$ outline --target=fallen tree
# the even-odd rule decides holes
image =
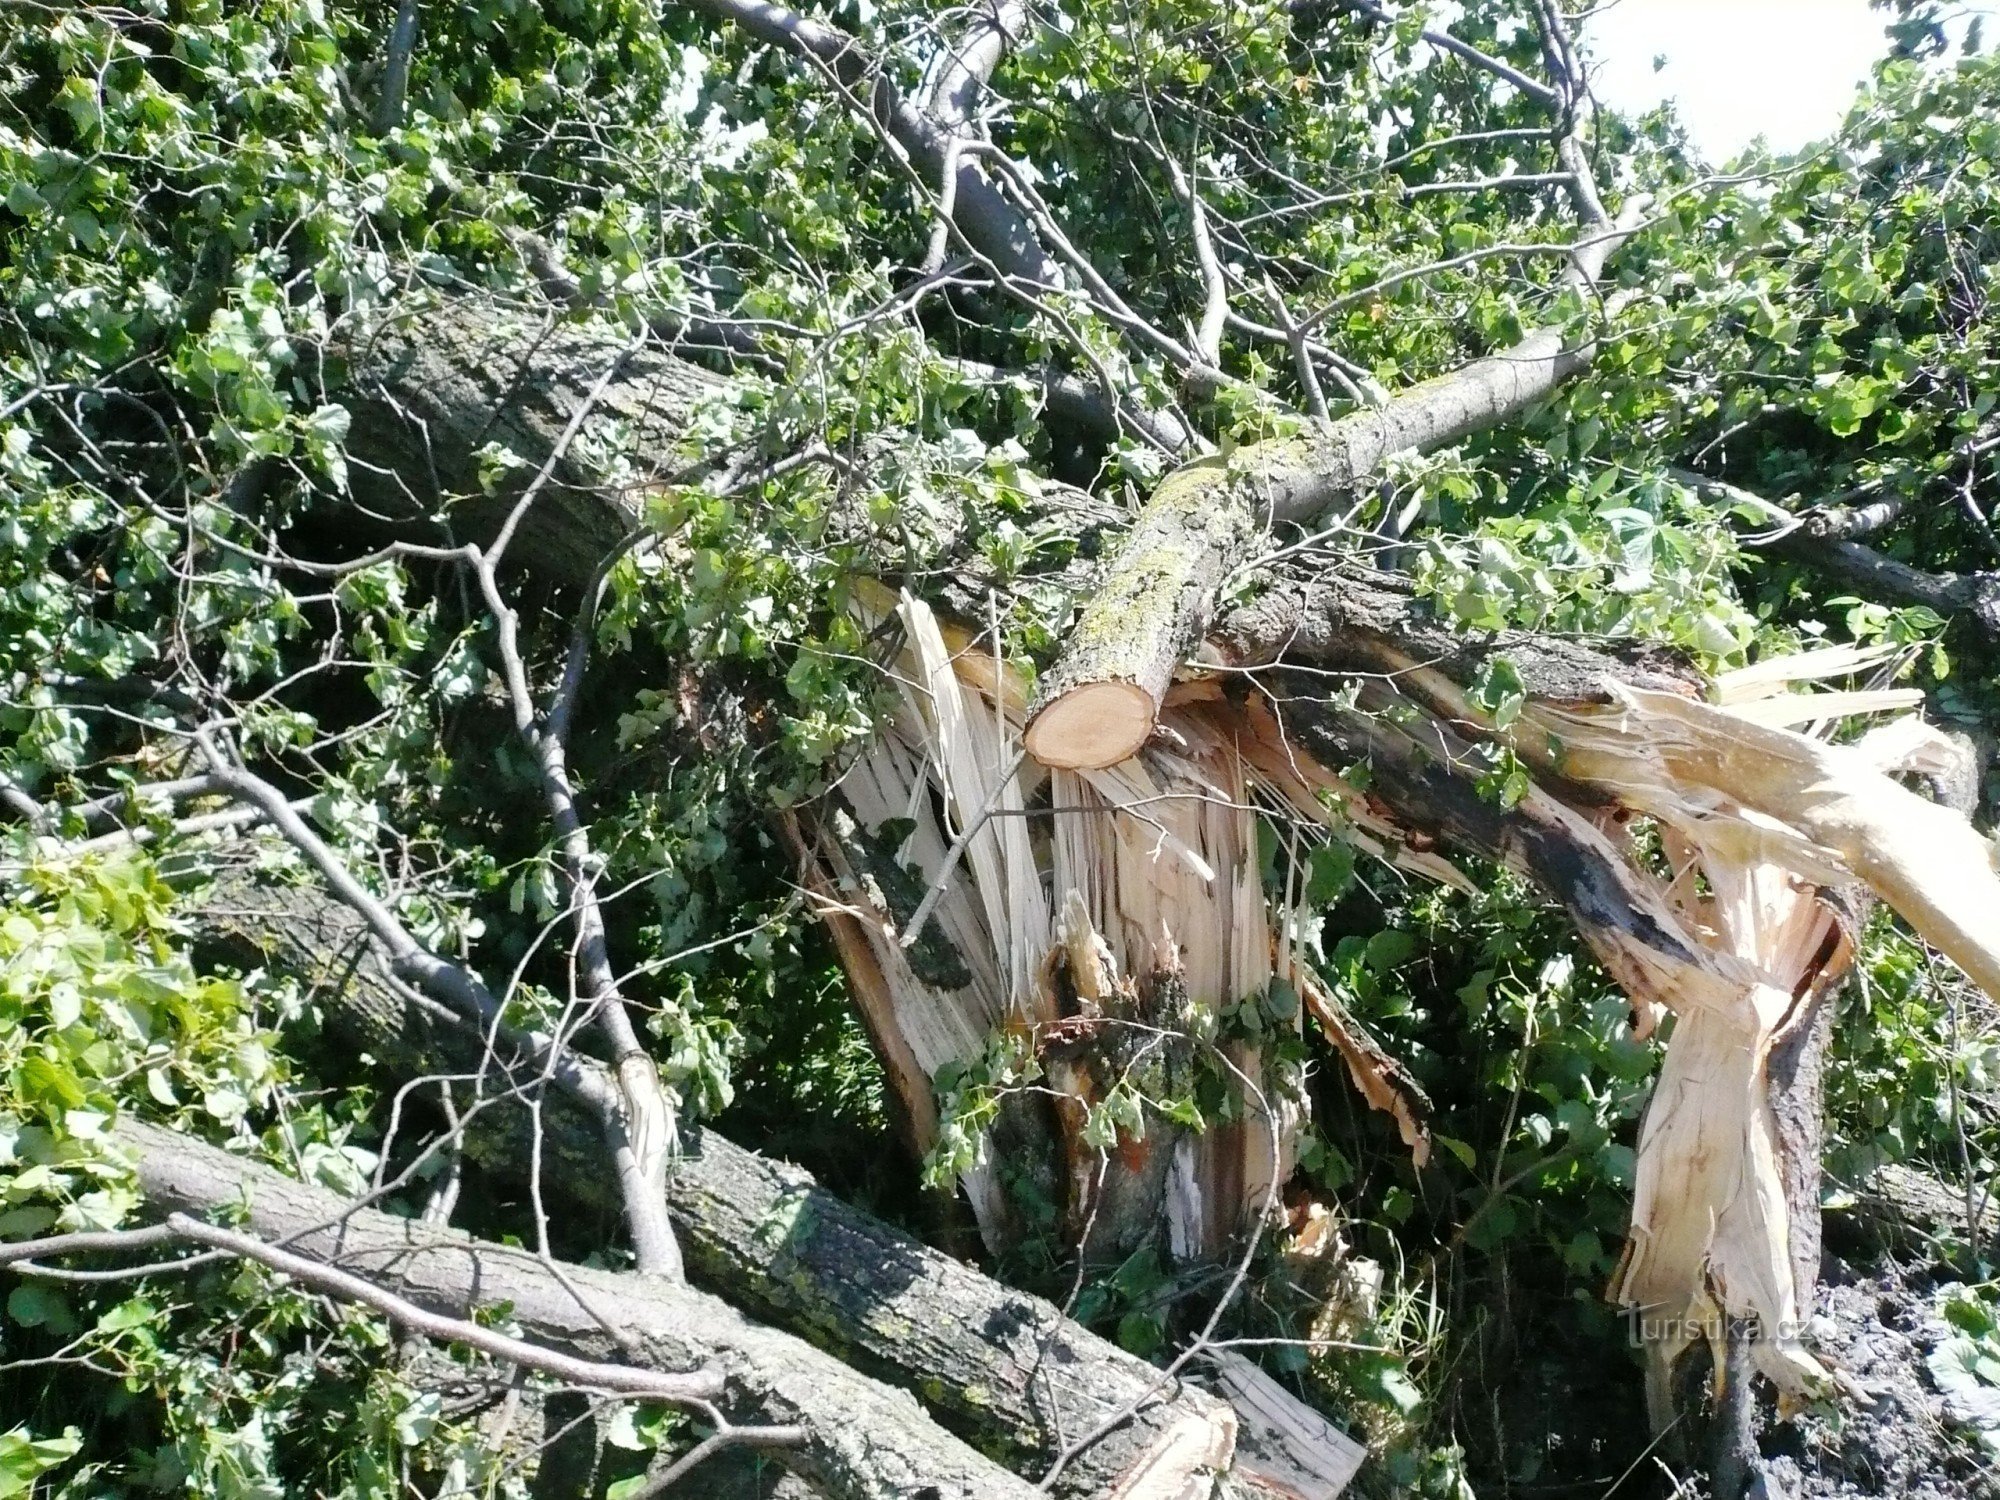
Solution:
[[[423,1309],[463,1322],[500,1307],[530,1341],[604,1365],[636,1363],[630,1393],[670,1395],[670,1387],[646,1379],[643,1370],[708,1371],[716,1380],[715,1398],[736,1424],[784,1427],[802,1435],[786,1454],[829,1496],[884,1500],[925,1491],[966,1500],[1025,1500],[1035,1489],[932,1424],[909,1395],[889,1390],[800,1341],[758,1326],[722,1301],[655,1278],[559,1264],[443,1228],[352,1206],[332,1193],[157,1127],[124,1121],[116,1138],[132,1159],[150,1212],[204,1220],[230,1205],[248,1205],[244,1231],[293,1255],[356,1276]],[[558,1366],[557,1377],[603,1388],[617,1377]],[[190,1227],[181,1236],[229,1250],[228,1240],[204,1240]]]
[[[667,1200],[694,1280],[875,1377],[914,1393],[944,1424],[1024,1470],[1049,1463],[1080,1435],[1106,1427],[1103,1437],[1070,1459],[1054,1492],[1067,1496],[1176,1497],[1197,1472],[1227,1468],[1235,1427],[1227,1407],[1079,1328],[1045,1301],[1005,1287],[841,1201],[798,1169],[742,1149],[713,1130],[687,1125],[666,1184]],[[603,1148],[591,1113],[565,1088],[548,1092],[535,1116],[513,1092],[536,1093],[542,1065],[518,1037],[483,1034],[476,1020],[441,1010],[395,980],[358,917],[311,886],[259,880],[237,863],[199,895],[196,919],[213,938],[303,981],[340,1044],[375,1057],[385,1080],[400,1089],[426,1077],[455,1080],[467,1152],[500,1177],[524,1183],[537,1154],[548,1193],[602,1212],[618,1208],[615,1187],[597,1166]],[[602,1069],[585,1056],[574,1067]]]
[[[1799,1327],[1789,1216],[1808,1199],[1784,1185],[1763,1067],[1770,1047],[1842,973],[1850,949],[1811,890],[1864,880],[1977,977],[2000,984],[1992,936],[1977,918],[1999,891],[1984,843],[1957,814],[1925,803],[1885,774],[1937,747],[1899,739],[1879,756],[1818,745],[1784,726],[1907,706],[1908,694],[1833,695],[1823,707],[1787,688],[1858,665],[1838,654],[1713,687],[1667,653],[1513,634],[1470,638],[1428,618],[1392,578],[1364,574],[1285,581],[1207,629],[1216,570],[1271,516],[1301,518],[1345,495],[1388,454],[1504,419],[1586,362],[1553,330],[1329,436],[1199,463],[1172,476],[1086,609],[1070,655],[1088,647],[1092,618],[1112,621],[1154,661],[1132,715],[1079,710],[1079,722],[1119,726],[1109,765],[1060,752],[1046,781],[1021,767],[1052,700],[1075,702],[1064,665],[1030,690],[975,645],[977,625],[940,620],[911,598],[857,593],[865,624],[894,631],[904,709],[836,787],[864,835],[915,810],[917,831],[901,840],[928,909],[900,906],[870,882],[865,849],[807,828],[800,840],[837,928],[843,959],[920,1151],[931,1148],[932,1077],[1013,1025],[1041,1038],[1087,1022],[1110,1034],[1151,1025],[1159,933],[1171,931],[1193,1000],[1220,1007],[1281,977],[1310,996],[1315,980],[1277,945],[1251,859],[1253,794],[1433,878],[1455,878],[1439,849],[1457,848],[1515,868],[1563,904],[1648,1031],[1669,1008],[1684,1013],[1668,1075],[1672,1083],[1643,1134],[1633,1259],[1614,1291],[1626,1304],[1660,1311],[1662,1369],[1722,1312],[1775,1329]],[[1079,1146],[1084,1128],[1130,1066],[1091,1042],[1061,1065],[1073,1108],[1016,1100],[1015,1165],[1044,1171],[1079,1228],[1109,1203],[1108,1245],[1162,1237],[1179,1255],[1218,1256],[1259,1218],[1290,1171],[1287,1105],[1274,1098],[1240,1124],[1109,1154]],[[628,368],[608,332],[543,397],[586,441],[524,448],[520,475],[552,475],[543,524],[630,525],[632,499],[589,465],[593,390],[622,412],[686,389],[674,371]],[[356,364],[390,394],[363,412],[391,414],[447,398],[425,425],[432,434],[488,430],[487,403],[536,347],[501,320],[482,392],[423,363]],[[1063,913],[1041,891],[1082,893],[1082,917],[1109,964],[1081,1001],[1073,962],[1051,982],[1036,977]],[[1650,872],[1619,827],[1637,813],[1682,841],[1675,882]],[[1530,772],[1526,792],[1508,807],[1483,790],[1483,743],[1512,751]],[[1820,1379],[1794,1339],[1759,1344],[1764,1371],[1795,1392]],[[975,1164],[965,1183],[990,1244],[1014,1234],[1005,1198]],[[1504,660],[1521,685],[1503,718],[1474,700],[1480,675]],[[968,968],[940,983],[912,965],[932,926]],[[1161,573],[1145,537],[1192,520],[1207,529]],[[1072,811],[1047,847],[1031,844],[1022,819],[1039,799]],[[1365,1091],[1409,1120],[1415,1111],[1377,1065],[1354,1068]],[[1285,676],[1288,665],[1355,675],[1360,694],[1339,707],[1325,680]],[[1196,671],[1249,677],[1249,691],[1167,681],[1190,655]],[[1712,890],[1738,890],[1736,916],[1684,892],[1695,861]],[[1135,608],[1118,580],[1167,583],[1163,613]],[[1311,1008],[1350,1064],[1366,1050],[1322,1004]],[[627,446],[622,461],[643,473],[671,469],[671,454]],[[450,307],[424,316],[478,329],[490,315]],[[1750,1070],[1732,1084],[1699,1058],[1713,1051]],[[1359,761],[1372,769],[1365,796],[1333,770]],[[420,324],[389,347],[444,349]],[[1256,1079],[1256,1050],[1237,1047],[1226,1065]],[[1899,831],[1936,825],[1920,855]],[[363,451],[397,451],[358,426]],[[1956,875],[1939,886],[1938,851]],[[546,565],[570,573],[558,546]]]
[[[1913,121],[1870,168],[1843,150],[1782,167],[1743,202],[1666,138],[1602,128],[1560,5],[1469,0],[1449,30],[1375,4],[1194,7],[1171,28],[1084,8],[855,12],[851,30],[765,0],[427,16],[401,5],[378,75],[359,10],[274,3],[212,35],[89,8],[7,46],[34,85],[6,119],[24,180],[0,226],[7,322],[0,464],[24,497],[0,547],[1,794],[26,887],[0,941],[37,954],[25,1023],[8,1031],[1,1140],[87,1164],[92,1120],[198,1092],[219,1119],[274,1105],[258,1051],[108,1063],[134,1031],[49,975],[129,920],[137,972],[184,936],[94,860],[141,841],[213,863],[214,835],[265,822],[305,858],[310,881],[235,870],[199,898],[199,941],[315,979],[336,1034],[396,1085],[358,1130],[399,1136],[435,1098],[432,1149],[623,1219],[604,1249],[672,1283],[686,1257],[703,1284],[833,1350],[864,1404],[899,1383],[962,1439],[1064,1494],[1157,1494],[1200,1483],[1239,1433],[1234,1479],[1336,1492],[1356,1455],[1284,1385],[1216,1342],[1224,1317],[1301,1327],[1311,1375],[1332,1379],[1333,1274],[1257,1285],[1259,1266],[1339,1253],[1327,1181],[1294,1171],[1318,1062],[1338,1067],[1424,1164],[1428,1106],[1314,936],[1363,855],[1362,894],[1415,918],[1402,876],[1484,892],[1496,867],[1546,895],[1628,998],[1638,1035],[1672,1019],[1611,1296],[1639,1315],[1660,1427],[1680,1354],[1707,1341],[1741,1401],[1757,1367],[1793,1399],[1827,1385],[1801,1327],[1817,1245],[1817,1061],[1871,892],[1989,988],[2000,981],[1992,851],[1968,822],[1904,788],[1952,753],[1913,720],[1855,734],[1922,699],[1886,685],[1908,652],[1801,652],[1825,599],[1751,600],[1683,523],[1687,485],[1785,533],[1761,538],[1869,590],[1851,631],[1913,646],[1944,630],[1898,597],[1993,624],[1992,434],[1976,369],[1991,247],[1957,159],[1991,108],[1972,68],[1907,84]],[[770,878],[823,921],[911,1153],[960,1189],[997,1265],[1039,1262],[1138,1301],[1130,1335],[1170,1339],[1157,1370],[698,1128],[682,1126],[649,1017],[710,1049],[689,1075],[718,1085],[738,961],[787,1004],[818,953],[724,956],[718,989],[656,1016],[681,929],[737,943],[685,873],[723,860]],[[1484,619],[1611,621],[1765,659],[1711,678],[1667,651],[1525,630],[1463,632],[1393,571],[1462,557],[1461,537],[1408,538],[1418,522],[1478,539]],[[1470,1239],[1452,1195],[1513,1196],[1528,1125],[1510,1104],[1497,1132],[1451,1126],[1392,1250]],[[800,1384],[793,1346],[729,1314],[739,1400],[775,1421]],[[926,1417],[873,1477],[824,1409],[803,1424],[809,1464],[846,1486],[917,1481]],[[1671,464],[1785,485],[1810,474],[1869,506],[1797,516]],[[114,1210],[48,1183],[8,1231]],[[169,1217],[169,1235],[298,1270],[215,1225]],[[225,979],[188,971],[189,990],[247,1026]],[[311,1081],[337,1090],[360,1070],[336,1048]],[[447,1165],[425,1214],[450,1222],[458,1168]],[[309,1272],[381,1313],[386,1290]],[[1179,1383],[1210,1362],[1227,1407]],[[947,1486],[984,1482],[947,1446]],[[783,1367],[755,1387],[753,1343]]]

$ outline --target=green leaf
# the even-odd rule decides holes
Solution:
[[[24,1427],[0,1434],[0,1500],[12,1500],[30,1495],[40,1477],[73,1457],[82,1447],[81,1433],[77,1428],[67,1427],[59,1438],[34,1439]]]
[[[65,1108],[81,1108],[86,1103],[87,1095],[72,1071],[42,1055],[37,1054],[24,1060],[19,1071],[23,1091],[30,1096],[59,1101]]]
[[[1505,655],[1493,655],[1482,662],[1469,691],[1470,702],[1485,713],[1494,728],[1503,730],[1517,719],[1526,701],[1525,687],[1517,666]]]
[[[1309,904],[1319,906],[1329,905],[1339,900],[1352,886],[1356,877],[1355,855],[1352,847],[1342,840],[1337,839],[1313,850],[1309,858],[1305,895]]]
[[[40,1327],[65,1321],[68,1315],[67,1301],[57,1289],[35,1283],[17,1285],[9,1294],[6,1303],[7,1316],[15,1323],[24,1327]]]
[[[1476,1153],[1473,1147],[1465,1141],[1439,1133],[1433,1133],[1432,1139],[1437,1145],[1441,1146],[1456,1159],[1468,1170],[1476,1170],[1477,1160]]]
[[[1378,974],[1387,974],[1409,960],[1415,951],[1415,939],[1410,933],[1399,928],[1388,928],[1374,933],[1367,941],[1364,952],[1366,965]]]

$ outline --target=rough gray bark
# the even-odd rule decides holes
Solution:
[[[1235,668],[1265,667],[1282,659],[1329,670],[1363,673],[1405,672],[1414,662],[1459,684],[1470,684],[1485,663],[1503,656],[1515,666],[1530,697],[1557,704],[1607,702],[1606,680],[1694,697],[1705,691],[1702,676],[1684,656],[1668,647],[1633,639],[1587,638],[1520,631],[1466,632],[1439,619],[1417,600],[1409,584],[1395,575],[1357,569],[1303,580],[1281,579],[1254,600],[1229,611],[1210,631],[1199,659]]]
[[[1234,1420],[1222,1403],[1188,1385],[1157,1386],[1158,1371],[1069,1321],[1045,1300],[1015,1292],[841,1201],[797,1168],[756,1155],[699,1126],[683,1125],[681,1156],[668,1181],[668,1203],[692,1277],[869,1373],[914,1391],[944,1423],[1021,1467],[1045,1462],[1081,1434],[1128,1407],[1135,1415],[1069,1464],[1054,1493],[1079,1499],[1112,1493],[1133,1476],[1226,1463]],[[197,900],[202,930],[299,977],[314,993],[328,1026],[352,1049],[371,1053],[395,1079],[478,1073],[483,1049],[472,1033],[396,984],[356,918],[314,888],[281,886],[232,870]],[[543,1103],[543,1179],[550,1192],[599,1209],[617,1207],[594,1121],[562,1095],[550,1091]],[[522,1176],[531,1146],[529,1111],[511,1105],[477,1114],[466,1140],[474,1159],[502,1175]],[[487,1063],[488,1094],[504,1091],[510,1057]]]
[[[121,1120],[116,1139],[136,1158],[140,1188],[151,1211],[205,1217],[219,1208],[248,1202],[245,1231],[366,1278],[421,1307],[461,1319],[504,1305],[522,1337],[594,1360],[669,1370],[713,1369],[725,1378],[723,1408],[737,1422],[808,1427],[808,1443],[786,1456],[830,1496],[851,1500],[903,1500],[923,1494],[947,1500],[1029,1500],[1037,1491],[932,1423],[912,1397],[869,1379],[792,1336],[755,1324],[727,1303],[660,1278],[614,1273],[579,1265],[549,1266],[528,1253],[352,1205],[339,1197],[160,1127]]]
[[[1833,1001],[1840,983],[1818,984],[1798,1002],[1797,1009],[1773,1043],[1766,1070],[1787,1202],[1794,1276],[1799,1308],[1809,1309],[1815,1305],[1822,1250],[1821,1188],[1824,1139],[1824,1066],[1832,1032]],[[1836,965],[1837,981],[1844,981],[1848,969]]]
[[[1932,573],[1913,568],[1861,543],[1847,540],[1822,540],[1803,531],[1774,545],[1774,549],[1854,586],[1870,598],[1885,598],[1930,608],[1948,618],[1961,615],[1968,617],[1989,637],[2000,641],[2000,572]]]
[[[1900,1252],[1933,1248],[1940,1241],[1989,1245],[2000,1241],[2000,1201],[1985,1189],[1969,1193],[1905,1163],[1884,1162],[1840,1185],[1852,1200],[1833,1212],[1837,1220],[1872,1242]]]
[[[1506,809],[1476,784],[1486,765],[1473,752],[1471,743],[1438,718],[1422,713],[1409,729],[1398,724],[1411,700],[1378,684],[1365,685],[1353,709],[1328,700],[1324,682],[1278,676],[1272,681],[1288,736],[1325,766],[1367,765],[1370,791],[1399,825],[1438,843],[1486,857],[1531,880],[1564,908],[1580,934],[1630,994],[1648,993],[1651,985],[1631,982],[1630,960],[1635,952],[1652,954],[1664,971],[1699,966],[1702,958],[1658,920],[1631,867],[1578,837],[1574,825],[1552,819],[1536,801]]]
[[[647,492],[675,474],[677,455],[697,406],[728,391],[728,382],[611,323],[566,321],[554,309],[516,310],[488,297],[406,299],[394,316],[371,328],[348,330],[330,348],[329,380],[353,412],[348,455],[356,505],[405,537],[435,516],[437,539],[460,542],[490,537],[552,455],[580,407],[591,408],[519,525],[515,552],[557,582],[582,583],[640,520]],[[480,456],[496,449],[513,456],[511,467]]]
[[[1916,569],[1852,538],[1868,534],[1891,522],[1900,511],[1902,502],[1891,500],[1853,509],[1838,506],[1795,513],[1766,498],[1729,483],[1686,470],[1672,470],[1672,477],[1702,494],[1752,512],[1773,528],[1767,539],[1755,543],[1856,586],[1868,596],[1928,607],[1947,617],[1969,617],[1989,637],[2000,641],[2000,572],[1934,573]]]

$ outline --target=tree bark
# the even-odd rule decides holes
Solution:
[[[1135,1415],[1069,1464],[1054,1492],[1061,1496],[1171,1496],[1203,1469],[1227,1467],[1235,1421],[1227,1406],[1188,1385],[1160,1385],[1159,1371],[1077,1326],[1044,1300],[1011,1290],[827,1193],[801,1170],[752,1153],[697,1125],[683,1125],[681,1152],[666,1193],[692,1278],[868,1372],[916,1393],[945,1424],[1022,1468],[1049,1461],[1065,1444],[1129,1407]],[[199,928],[296,976],[314,991],[328,1027],[398,1080],[481,1071],[481,1039],[396,984],[356,918],[314,888],[278,886],[230,871],[198,898]],[[543,1099],[543,1181],[559,1195],[603,1210],[617,1207],[596,1127],[587,1113],[553,1090]],[[533,1147],[530,1111],[512,1104],[477,1114],[466,1138],[471,1156],[496,1173],[521,1178]],[[487,1068],[490,1094],[506,1086],[504,1057]]]
[[[1773,527],[1766,541],[1751,541],[1855,586],[1867,596],[1929,607],[1945,618],[1968,617],[1989,639],[2000,640],[2000,572],[1936,573],[1919,570],[1855,539],[1888,525],[1901,513],[1902,501],[1892,499],[1857,508],[1838,506],[1795,513],[1760,495],[1721,480],[1686,470],[1673,470],[1672,477],[1700,493],[1748,511]]]
[[[1255,599],[1221,616],[1196,655],[1196,663],[1244,670],[1288,661],[1330,671],[1393,675],[1405,686],[1424,689],[1442,680],[1463,688],[1493,659],[1504,657],[1516,668],[1528,697],[1555,704],[1604,703],[1609,681],[1697,698],[1706,691],[1706,680],[1682,653],[1663,645],[1636,639],[1570,636],[1512,630],[1467,632],[1440,619],[1416,598],[1410,583],[1396,575],[1355,568],[1302,580],[1278,578]],[[1459,705],[1448,701],[1433,705],[1455,715]]]
[[[549,476],[520,521],[514,546],[546,576],[561,583],[583,583],[642,518],[646,496],[676,474],[676,458],[697,407],[728,392],[729,382],[610,322],[566,320],[556,309],[516,309],[489,297],[410,298],[380,324],[346,331],[330,348],[329,388],[340,389],[352,413],[348,450],[354,499],[361,511],[405,538],[433,527],[437,537],[454,543],[491,538],[545,464]],[[566,445],[562,435],[586,407],[588,411]]]
[[[1215,587],[1274,522],[1305,520],[1359,489],[1394,453],[1431,451],[1517,415],[1590,362],[1593,345],[1566,346],[1561,331],[1541,328],[1508,350],[1411,389],[1381,408],[1353,413],[1319,432],[1254,444],[1225,458],[1201,459],[1169,474],[1140,513],[1124,546],[1077,621],[1064,653],[1039,685],[1024,739],[1032,755],[1047,766],[1099,769],[1130,757],[1149,737],[1174,669],[1206,632]]]
[[[460,1319],[502,1306],[522,1337],[592,1360],[670,1370],[714,1369],[725,1379],[725,1413],[740,1424],[805,1426],[810,1436],[786,1458],[837,1500],[902,1500],[916,1494],[955,1500],[1030,1500],[1038,1491],[933,1424],[910,1395],[882,1386],[792,1336],[758,1325],[716,1298],[655,1277],[543,1262],[528,1253],[364,1208],[159,1126],[121,1120],[115,1138],[135,1159],[141,1191],[152,1211],[205,1217],[220,1208],[248,1202],[245,1230],[307,1258],[340,1266],[426,1309]]]

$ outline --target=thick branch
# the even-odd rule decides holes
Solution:
[[[1086,605],[1065,652],[1040,684],[1024,738],[1030,752],[1045,765],[1101,769],[1131,756],[1149,737],[1173,669],[1205,631],[1214,588],[1272,522],[1305,520],[1354,492],[1398,452],[1434,450],[1509,419],[1548,395],[1593,358],[1594,340],[1568,345],[1560,328],[1535,329],[1513,348],[1412,388],[1380,408],[1358,411],[1321,430],[1252,445],[1224,458],[1202,459],[1168,476],[1142,511],[1102,587]],[[1596,263],[1610,244],[1601,236],[1589,256]]]
[[[902,96],[883,68],[854,38],[836,28],[767,0],[683,0],[685,7],[737,25],[763,42],[825,70],[917,164],[931,186],[939,186],[947,166],[952,168],[953,221],[971,244],[1006,274],[1042,287],[1061,287],[1065,280],[1060,266],[1042,246],[1030,225],[979,169],[972,157],[953,151],[954,129]]]
[[[1855,509],[1841,507],[1798,513],[1735,485],[1688,471],[1674,469],[1672,476],[1697,492],[1752,513],[1773,526],[1773,532],[1759,544],[1852,585],[1867,596],[1927,607],[1948,619],[1967,615],[1990,639],[2000,641],[2000,572],[1934,573],[1917,569],[1851,538],[1868,534],[1891,522],[1900,511],[1900,503],[1889,499]]]
[[[411,62],[418,38],[419,18],[418,0],[400,0],[391,28],[381,88],[373,123],[376,134],[387,134],[401,125]]]
[[[1027,5],[1020,0],[992,0],[987,9],[968,26],[956,46],[941,58],[927,81],[928,113],[943,130],[964,135],[976,116],[978,98],[1002,60],[1025,31],[1030,19]]]
[[[498,532],[529,483],[549,464],[536,501],[520,519],[513,545],[545,575],[561,583],[584,584],[641,519],[646,491],[666,479],[698,405],[728,390],[727,381],[655,347],[632,348],[629,329],[512,309],[485,297],[403,302],[394,317],[372,328],[345,331],[331,348],[336,381],[345,374],[353,420],[349,449],[357,506],[404,535],[455,502],[441,521],[454,540],[484,539]],[[627,454],[633,472],[620,483],[610,479],[611,457]],[[562,437],[582,412],[582,420],[566,446]]]
[[[1468,686],[1486,663],[1504,656],[1518,671],[1529,697],[1557,703],[1609,702],[1606,683],[1614,682],[1700,697],[1706,683],[1692,663],[1671,648],[1629,638],[1588,638],[1511,630],[1467,633],[1434,616],[1416,599],[1408,583],[1395,576],[1357,569],[1306,581],[1280,580],[1257,598],[1228,612],[1209,633],[1199,660],[1234,669],[1257,668],[1283,660],[1327,670],[1396,676],[1406,689],[1422,690],[1433,676]],[[1434,704],[1450,718],[1453,705]]]
[[[293,1254],[339,1269],[433,1313],[460,1320],[503,1305],[513,1325],[536,1343],[600,1365],[628,1357],[621,1343],[636,1345],[646,1365],[669,1371],[707,1368],[723,1378],[721,1404],[735,1420],[807,1428],[806,1441],[789,1457],[831,1496],[881,1500],[924,1493],[974,1500],[1029,1500],[1035,1490],[936,1426],[908,1395],[882,1386],[789,1335],[759,1326],[714,1297],[653,1278],[611,1273],[579,1265],[550,1266],[523,1252],[345,1203],[339,1197],[158,1127],[121,1121],[116,1139],[134,1155],[145,1201],[157,1213],[204,1217],[220,1208],[248,1202],[247,1230],[265,1240],[285,1242]]]

